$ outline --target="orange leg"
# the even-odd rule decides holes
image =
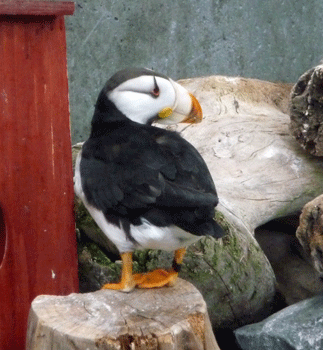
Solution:
[[[175,251],[175,254],[173,262],[173,266],[171,270],[167,271],[163,269],[158,269],[147,273],[139,274],[132,274],[132,252],[123,253],[121,254],[122,264],[122,268],[121,281],[118,283],[108,283],[103,285],[101,289],[106,289],[119,290],[124,292],[128,292],[132,291],[135,287],[140,288],[154,288],[166,286],[170,286],[174,284],[178,276],[183,259],[186,252],[186,248],[182,248]]]
[[[133,277],[132,270],[132,255],[131,251],[126,253],[122,253],[121,255],[122,263],[122,268],[121,281],[118,283],[111,283],[113,284],[108,283],[104,285],[103,285],[101,289],[106,289],[119,290],[124,292],[128,292],[132,291],[135,287],[136,284]]]
[[[158,269],[144,274],[137,274],[133,275],[137,288],[154,288],[166,286],[170,286],[174,284],[178,276],[183,259],[186,252],[186,248],[181,248],[176,250],[173,262],[173,266],[171,270],[167,271],[162,269]]]

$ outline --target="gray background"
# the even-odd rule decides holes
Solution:
[[[116,71],[127,66],[142,66],[154,69],[175,79],[211,75],[242,76],[272,81],[295,82],[301,74],[319,62],[323,55],[323,0],[300,1],[268,0],[264,1],[246,0],[168,0],[161,1],[127,0],[82,0],[76,2],[76,10],[74,16],[66,17],[70,98],[72,131],[72,143],[85,140],[89,135],[91,119],[96,98],[104,83]]]

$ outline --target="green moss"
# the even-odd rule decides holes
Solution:
[[[96,224],[89,213],[88,212],[84,205],[80,200],[76,199],[75,200],[75,217],[77,225],[78,226],[84,225],[89,226],[96,226]]]
[[[147,265],[149,261],[149,250],[138,250],[134,252],[133,257],[133,268],[135,272],[143,272],[147,271]]]
[[[261,276],[263,272],[263,270],[264,264],[261,263],[262,259],[261,259],[264,255],[264,254],[260,247],[253,243],[250,243],[249,248],[249,254],[252,255],[252,259],[249,259],[252,265],[252,267],[256,276]]]
[[[114,263],[102,252],[102,251],[98,246],[98,245],[93,242],[88,242],[84,245],[90,254],[93,261],[94,261],[101,265],[105,266],[109,266]]]
[[[228,244],[225,240],[224,242],[224,246],[227,246],[227,248],[229,251],[233,259],[234,258],[236,261],[240,261],[241,257],[243,254],[243,252],[239,241],[237,237],[237,235],[230,234],[229,236],[228,234],[228,238],[230,238]]]
[[[216,222],[220,225],[227,235],[230,232],[231,226],[225,218],[225,217],[221,212],[217,211],[215,212],[215,216],[214,218]]]

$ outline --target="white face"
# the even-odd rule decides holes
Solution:
[[[139,77],[128,80],[118,86],[113,90],[108,93],[108,97],[125,116],[134,121],[140,123],[145,124],[150,121],[166,108],[170,108],[172,112],[169,116],[163,119],[157,121],[166,124],[172,124],[182,122],[190,112],[192,108],[192,103],[191,98],[187,90],[170,79],[169,80],[162,77],[149,75],[144,75]]]

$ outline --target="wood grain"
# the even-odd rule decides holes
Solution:
[[[195,146],[201,154],[208,165],[218,192],[220,203],[217,208],[228,218],[232,217],[243,231],[246,227],[252,234],[255,228],[271,220],[292,214],[300,210],[307,202],[323,192],[322,159],[314,159],[301,148],[290,132],[289,102],[292,84],[274,83],[237,77],[212,76],[200,78],[189,79],[181,81],[182,85],[194,94],[200,102],[203,110],[204,118],[202,123],[194,125],[179,125],[173,128]]]
[[[323,80],[323,65],[321,64],[304,73],[298,80],[291,91],[290,112],[290,126],[291,132],[301,147],[314,156],[323,157],[323,128],[322,124],[323,114],[323,92],[322,88]]]
[[[42,1],[7,1],[5,2],[0,2],[0,15],[42,15],[40,16],[49,15],[53,16],[68,15],[73,15],[75,8],[74,2],[67,1],[62,2]]]
[[[73,188],[71,159],[65,29],[63,17],[43,17],[42,21],[33,21],[29,17],[12,22],[12,17],[0,16],[0,134],[0,185],[1,229],[0,238],[2,257],[0,272],[0,350],[24,349],[28,313],[31,301],[39,294],[67,294],[78,290],[77,263],[73,207]]]
[[[173,349],[200,350],[219,350],[218,346],[212,331],[205,303],[201,295],[193,285],[183,280],[179,279],[174,287],[145,290],[136,289],[130,294],[109,290],[103,290],[92,293],[78,294],[72,294],[66,297],[44,296],[38,296],[32,304],[28,323],[27,350],[41,350],[50,348],[67,350],[130,349],[168,350]]]

